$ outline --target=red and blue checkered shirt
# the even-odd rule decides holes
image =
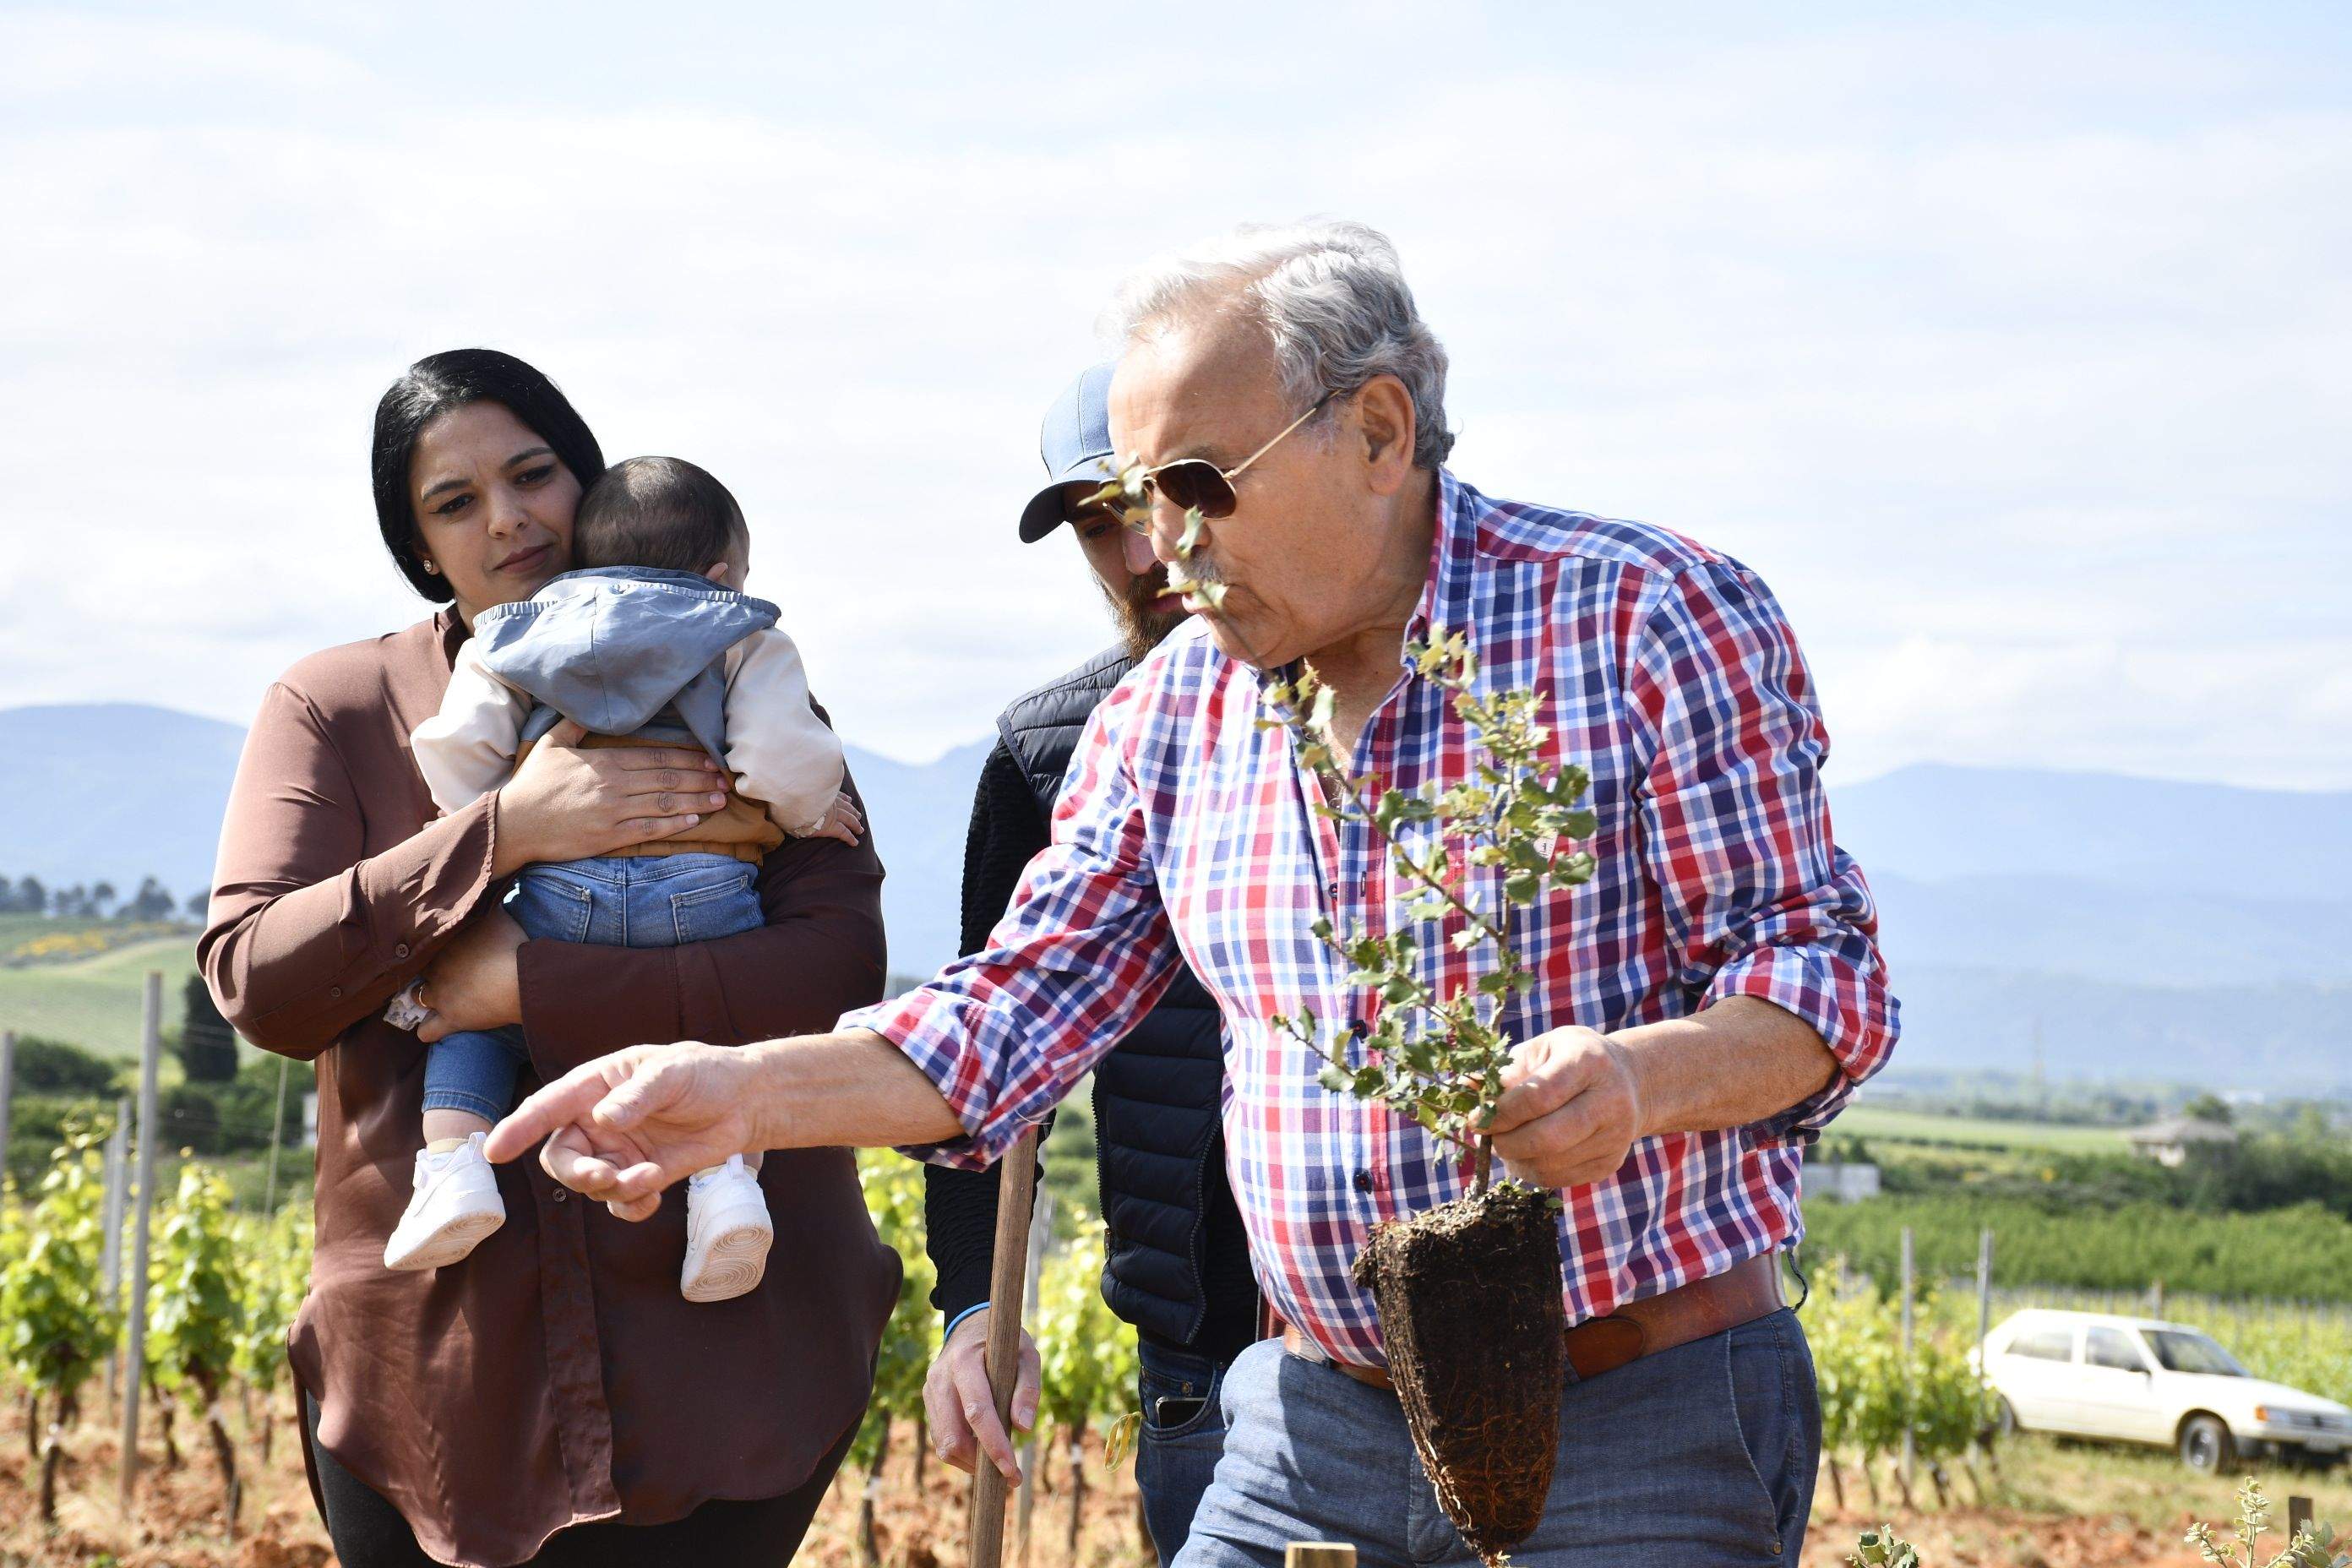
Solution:
[[[1591,881],[1513,911],[1513,935],[1540,979],[1505,1020],[1520,1039],[1570,1024],[1607,1032],[1690,1015],[1728,995],[1759,996],[1808,1022],[1827,1044],[1840,1072],[1815,1098],[1756,1125],[1641,1139],[1612,1177],[1561,1193],[1565,1305],[1571,1323],[1711,1274],[1800,1237],[1799,1151],[1892,1051],[1899,1017],[1874,942],[1875,911],[1860,869],[1834,843],[1819,773],[1829,744],[1798,644],[1767,588],[1740,563],[1657,528],[1489,499],[1444,474],[1429,579],[1407,638],[1466,631],[1486,686],[1539,689],[1559,759],[1590,771],[1598,869]],[[1318,1058],[1267,1021],[1307,1011],[1331,1026],[1370,1018],[1373,998],[1344,983],[1349,965],[1311,934],[1316,918],[1377,934],[1407,896],[1370,830],[1313,813],[1317,786],[1283,728],[1264,729],[1258,674],[1220,652],[1197,621],[1181,628],[1098,706],[1080,743],[1042,851],[985,951],[954,963],[926,986],[841,1020],[886,1036],[931,1079],[968,1131],[961,1141],[907,1152],[936,1162],[984,1166],[1064,1096],[1159,997],[1180,954],[1217,997],[1226,1022],[1225,1128],[1230,1175],[1270,1305],[1340,1361],[1381,1361],[1373,1305],[1349,1272],[1372,1226],[1453,1199],[1465,1189],[1465,1163],[1412,1122],[1322,1087]],[[1408,666],[1360,738],[1354,761],[1376,789],[1447,787],[1478,760],[1442,691]],[[1443,989],[1466,983],[1465,958],[1424,931],[1422,961]],[[1473,881],[1474,902],[1501,907],[1499,889]]]

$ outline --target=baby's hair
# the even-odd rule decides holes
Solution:
[[[699,574],[749,541],[746,521],[733,496],[710,473],[689,462],[667,457],[639,457],[614,463],[591,485],[577,506],[572,550],[577,567],[639,566]]]

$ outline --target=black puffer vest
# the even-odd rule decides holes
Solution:
[[[1219,1106],[1223,1070],[1220,1013],[1190,969],[1181,966],[1163,998],[1096,1068],[1093,1102],[1099,1154],[1100,1206],[1108,1229],[1104,1295],[1117,1315],[1169,1342],[1191,1342],[1209,1308],[1202,1270],[1203,1221],[1213,1196],[1229,1208]],[[999,719],[1000,735],[1022,768],[1048,821],[1084,725],[1099,701],[1133,666],[1124,650],[1113,649],[1009,707]]]

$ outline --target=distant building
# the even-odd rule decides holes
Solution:
[[[1848,1203],[1878,1196],[1882,1190],[1880,1167],[1871,1163],[1825,1163],[1808,1160],[1801,1168],[1801,1202],[1816,1200]]]
[[[2236,1130],[2224,1122],[2189,1117],[2173,1117],[2131,1131],[2126,1135],[2135,1152],[2169,1168],[2183,1164],[2195,1146],[2233,1146],[2239,1138]]]

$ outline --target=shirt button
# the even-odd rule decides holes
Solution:
[[[559,1204],[566,1202],[569,1196],[569,1189],[560,1184],[554,1187],[552,1194],[552,1201]]]
[[[331,999],[340,999],[343,994],[343,989],[340,985],[331,987],[330,994]]]
[[[1360,1017],[1349,1019],[1349,1031],[1350,1037],[1360,1040],[1366,1037],[1370,1032],[1369,1026],[1365,1020]]]
[[[395,957],[404,959],[409,956],[411,951],[409,945],[405,943],[400,943],[395,946]]]
[[[1360,1192],[1370,1193],[1373,1187],[1373,1179],[1369,1170],[1360,1169],[1354,1173],[1353,1184]]]

